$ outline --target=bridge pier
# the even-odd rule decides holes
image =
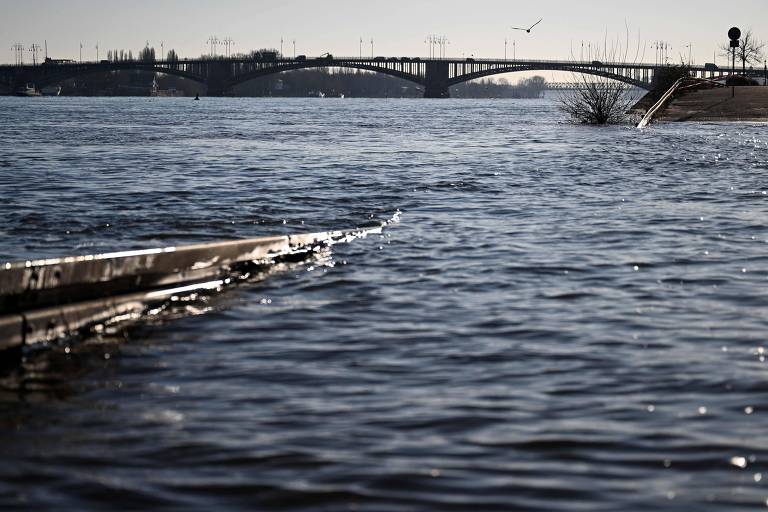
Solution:
[[[233,74],[231,65],[226,62],[213,62],[208,65],[206,81],[207,89],[207,96],[212,97],[222,97],[229,88],[229,84],[231,81]]]
[[[425,86],[424,98],[449,98],[450,94],[448,82],[449,78],[449,66],[448,62],[438,61],[431,61],[426,63]]]
[[[214,85],[208,84],[206,95],[206,96],[211,97],[221,97],[225,96],[225,89],[221,87],[218,87]]]

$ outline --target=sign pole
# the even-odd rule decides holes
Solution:
[[[732,49],[732,72],[731,76],[732,86],[732,98],[735,98],[735,87],[736,83],[735,74],[736,49],[740,47],[740,38],[742,34],[740,29],[737,27],[733,27],[728,31],[728,36],[730,40],[730,46]]]
[[[735,66],[736,50],[734,47],[732,51],[733,52],[732,69],[732,75],[731,81],[732,79],[732,98],[736,97],[735,96]]]

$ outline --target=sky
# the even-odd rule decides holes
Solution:
[[[83,59],[95,60],[97,43],[103,59],[108,49],[140,50],[147,42],[159,51],[162,41],[166,52],[173,47],[181,57],[194,57],[211,51],[205,42],[212,36],[232,38],[236,52],[266,47],[279,48],[282,37],[284,54],[291,56],[295,39],[297,54],[316,55],[328,52],[341,57],[359,55],[361,37],[364,41],[363,55],[371,55],[370,39],[374,40],[373,54],[377,56],[427,56],[429,51],[425,41],[429,34],[448,37],[447,54],[454,57],[503,58],[506,38],[508,57],[562,59],[581,56],[581,43],[602,45],[606,35],[625,44],[627,25],[631,36],[629,60],[634,60],[641,39],[638,61],[654,62],[653,41],[664,40],[672,47],[670,57],[679,62],[681,55],[687,60],[690,44],[694,63],[712,62],[716,47],[727,40],[728,27],[752,28],[760,39],[768,40],[768,0],[740,0],[737,4],[720,0],[650,0],[629,2],[620,0],[500,0],[444,1],[392,0],[388,1],[340,0],[183,0],[38,0],[32,1],[0,0],[0,62],[14,63],[13,45],[20,42],[26,47],[47,42],[49,57],[79,59],[80,43],[84,44]],[[529,26],[541,18],[545,19],[530,35],[509,29],[513,26]],[[24,61],[31,61],[31,53],[27,50]]]

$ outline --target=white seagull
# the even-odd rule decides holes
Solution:
[[[525,28],[511,27],[513,30],[517,30],[524,31],[530,34],[533,28],[535,27],[543,21],[543,18],[541,19],[529,28]]]

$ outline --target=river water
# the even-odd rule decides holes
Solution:
[[[768,365],[763,357],[768,325],[768,141],[764,124],[667,124],[640,131],[627,127],[597,128],[569,125],[553,101],[241,99],[1,99],[0,108],[0,261],[353,227],[399,215],[401,220],[378,235],[335,247],[325,258],[278,269],[264,281],[238,287],[176,312],[90,342],[35,355],[0,380],[0,507],[8,509],[183,509],[412,511],[417,510],[764,510],[768,494]]]

